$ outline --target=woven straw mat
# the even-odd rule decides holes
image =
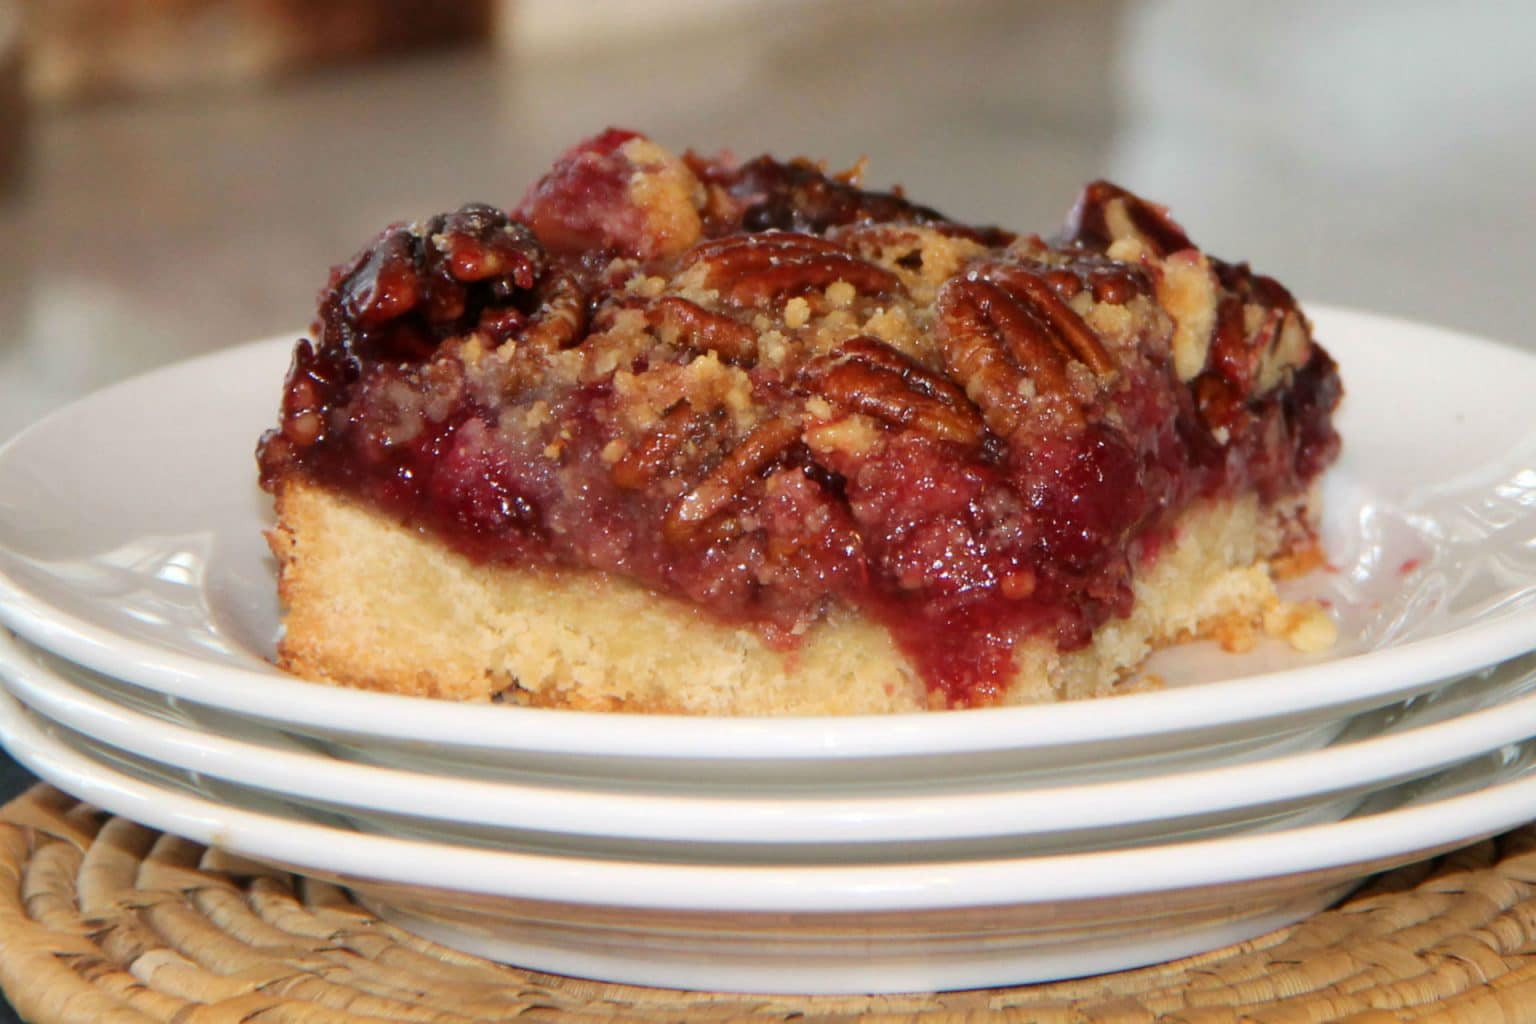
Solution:
[[[950,993],[885,996],[749,996],[683,992],[591,982],[516,969],[449,950],[380,921],[335,887],[282,874],[97,811],[40,785],[0,810],[0,985],[23,1018],[36,1024],[354,1024],[358,1022],[581,1021],[937,1021],[1005,1020],[1084,1024],[1152,1021],[1381,1024],[1401,1020],[1472,1024],[1536,1021],[1536,825],[1380,876],[1334,910],[1252,941],[1165,965],[1060,983]]]

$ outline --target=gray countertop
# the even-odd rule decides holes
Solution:
[[[23,187],[0,205],[0,432],[5,437],[60,404],[128,374],[306,323],[327,271],[390,221],[416,218],[474,199],[509,205],[562,148],[612,123],[637,128],[672,147],[823,157],[838,167],[868,156],[871,185],[903,184],[912,195],[957,217],[1050,233],[1084,181],[1105,176],[1169,206],[1195,240],[1222,257],[1246,258],[1308,300],[1368,308],[1536,346],[1528,311],[1536,237],[1536,63],[1529,59],[1536,6],[1488,3],[1217,4],[1198,2],[1023,4],[984,1],[943,4],[760,4],[699,25],[630,26],[591,45],[450,55],[320,74],[253,91],[228,91],[37,114]],[[11,792],[25,779],[0,758],[0,782]],[[246,381],[274,395],[278,381]]]

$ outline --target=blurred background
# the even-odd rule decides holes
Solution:
[[[858,0],[0,0],[0,435],[7,435],[59,403],[127,373],[305,323],[326,272],[389,221],[419,217],[474,199],[510,205],[562,148],[612,123],[636,128],[675,148],[818,156],[841,168],[867,155],[872,185],[897,184],[952,215],[1049,233],[1084,180],[1104,175],[1170,206],[1198,243],[1276,275],[1306,299],[1370,308],[1533,344],[1525,302],[1536,250],[1536,61],[1536,4],[1374,0],[1277,4],[1194,0],[952,0],[930,3]]]

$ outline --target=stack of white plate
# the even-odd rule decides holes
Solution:
[[[1338,358],[1350,392],[1340,421],[1346,455],[1327,480],[1325,544],[1333,566],[1293,585],[1331,604],[1341,627],[1337,648],[1315,657],[1268,645],[1238,656],[1195,644],[1156,656],[1168,689],[1076,704],[885,717],[709,720],[458,705],[328,688],[291,679],[268,665],[278,618],[251,451],[272,414],[291,339],[273,339],[154,373],[104,391],[40,423],[0,452],[0,621],[0,737],[15,758],[61,788],[122,816],[350,888],[382,914],[438,940],[538,969],[637,983],[759,991],[879,991],[996,985],[1115,969],[1191,953],[1255,935],[1325,907],[1366,875],[1536,819],[1536,362],[1523,352],[1432,329],[1354,313],[1316,310],[1317,332]]]

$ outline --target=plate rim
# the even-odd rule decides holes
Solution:
[[[1362,786],[1381,788],[1442,769],[1536,734],[1536,690],[1441,720],[1352,742],[1231,765],[1219,764],[1114,780],[966,791],[788,796],[614,792],[592,784],[575,788],[508,780],[469,778],[352,761],[297,747],[286,750],[165,721],[92,692],[40,658],[50,656],[0,629],[0,686],[39,717],[150,760],[291,798],[316,800],[419,820],[660,843],[693,842],[800,845],[958,840],[1037,836],[1221,814],[1307,799],[1326,800]],[[1536,663],[1512,666],[1511,689],[1536,680]],[[1366,774],[1349,767],[1363,755],[1372,762]]]
[[[132,780],[46,733],[9,693],[0,694],[0,738],[16,759],[56,786],[99,808],[174,835],[300,869],[446,892],[575,905],[722,913],[878,913],[1074,902],[1241,884],[1410,861],[1428,852],[1477,841],[1529,820],[1536,811],[1536,772],[1440,800],[1331,823],[1279,831],[1118,850],[974,860],[824,866],[683,864],[589,859],[478,848],[371,834],[273,816]]]

